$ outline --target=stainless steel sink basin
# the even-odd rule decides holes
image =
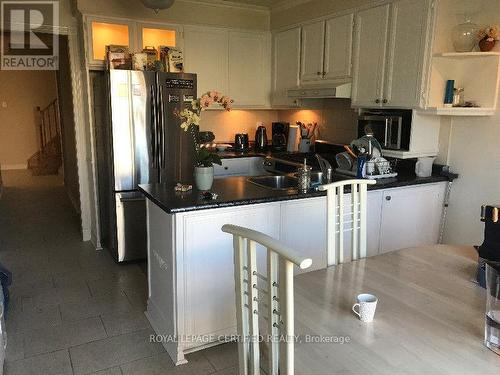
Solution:
[[[255,185],[273,190],[285,190],[296,189],[298,185],[298,181],[295,177],[287,175],[278,175],[274,176],[260,176],[250,177],[246,180]]]

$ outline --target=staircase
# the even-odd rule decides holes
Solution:
[[[60,133],[60,121],[58,99],[54,99],[48,106],[42,109],[39,107],[36,108],[36,116],[39,130],[39,150],[28,159],[28,168],[34,176],[58,174],[59,169],[62,164],[61,142]]]

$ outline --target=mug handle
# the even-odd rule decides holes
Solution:
[[[355,310],[357,309],[354,308],[358,307],[358,309],[360,305],[359,303],[355,303],[352,308],[352,311],[359,317],[361,317],[359,312]]]

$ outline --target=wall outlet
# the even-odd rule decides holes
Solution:
[[[4,108],[8,108],[6,107],[8,106],[6,101],[2,101],[1,105],[3,109]]]

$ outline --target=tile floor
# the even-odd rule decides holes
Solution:
[[[0,262],[12,271],[14,281],[11,290],[11,306],[6,320],[8,339],[5,368],[6,375],[35,375],[98,374],[104,375],[191,374],[208,374],[227,375],[236,374],[237,355],[235,345],[228,344],[191,354],[187,365],[175,367],[161,345],[148,342],[152,330],[143,313],[146,305],[147,278],[139,264],[117,265],[106,251],[95,251],[90,243],[80,242],[79,219],[67,196],[58,176],[33,177],[26,171],[3,171],[5,188],[0,203]]]

